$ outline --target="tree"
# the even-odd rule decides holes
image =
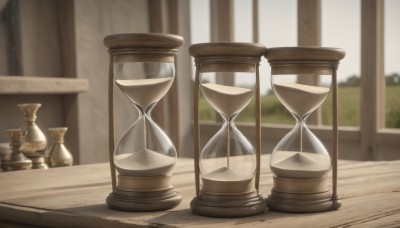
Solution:
[[[340,81],[339,86],[346,87],[355,87],[360,86],[360,77],[356,75],[351,75],[353,76],[348,77],[346,81],[345,82],[341,82]]]
[[[391,86],[393,86],[400,85],[400,77],[399,73],[393,73],[391,74],[386,76],[386,85]]]

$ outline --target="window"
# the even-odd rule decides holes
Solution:
[[[340,62],[338,70],[338,81],[339,85],[338,94],[338,103],[339,107],[338,120],[340,126],[360,126],[360,70],[361,58],[360,54],[361,42],[360,29],[361,31],[360,12],[360,0],[339,0],[335,1],[323,0],[321,11],[321,46],[326,47],[339,47],[344,49],[346,53],[345,58]],[[331,104],[331,98],[328,97],[322,108],[322,123],[325,125],[332,125]]]
[[[386,99],[385,116],[385,128],[400,128],[400,41],[400,34],[398,26],[398,22],[400,21],[400,15],[397,10],[400,9],[400,1],[392,0],[385,0],[384,11],[384,47],[385,45],[384,54],[384,73],[386,82],[385,101]]]

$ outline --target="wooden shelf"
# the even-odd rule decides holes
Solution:
[[[20,76],[0,76],[0,94],[72,94],[77,93],[84,92],[88,90],[88,81],[85,79],[70,78],[50,77],[42,77]]]

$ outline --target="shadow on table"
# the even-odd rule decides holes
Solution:
[[[234,218],[218,218],[206,217],[194,214],[192,212],[190,208],[180,209],[175,209],[167,211],[151,212],[126,212],[109,209],[106,204],[100,204],[96,205],[87,206],[64,209],[68,212],[83,218],[89,219],[93,222],[102,224],[103,225],[118,225],[131,225],[133,224],[154,227],[162,226],[163,227],[179,227],[183,226],[186,227],[204,225],[212,225],[212,227],[231,225],[257,225],[280,224],[280,220],[287,218],[295,219],[301,217],[307,217],[320,216],[320,213],[300,214],[282,213],[271,211],[267,208],[262,214],[250,217]],[[330,212],[322,212],[326,214]]]
[[[95,224],[110,225],[122,224],[129,225],[127,224],[145,225],[151,227],[156,227],[160,226],[164,227],[187,226],[189,227],[193,225],[214,225],[212,226],[231,224],[262,223],[266,218],[268,214],[263,214],[255,216],[243,218],[213,218],[201,216],[192,213],[191,208],[179,209],[175,209],[167,211],[151,212],[126,212],[109,209],[106,204],[97,204],[99,205],[94,205],[70,208],[66,208],[65,211],[81,218],[91,220],[91,223]]]
[[[190,209],[184,209],[178,210],[168,211],[157,217],[153,218],[149,220],[149,225],[167,225],[168,227],[181,226],[187,227],[194,226],[205,225],[209,225],[209,227],[225,226],[234,225],[242,225],[246,227],[256,225],[279,224],[281,219],[282,220],[289,217],[295,219],[298,217],[317,217],[321,215],[321,213],[298,214],[288,213],[282,213],[273,211],[266,209],[263,214],[248,217],[236,218],[218,218],[206,217],[194,214],[192,212]],[[328,212],[321,212],[324,213],[330,213]]]

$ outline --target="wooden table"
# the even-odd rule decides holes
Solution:
[[[400,161],[364,162],[340,161],[338,188],[343,204],[339,210],[321,213],[307,214],[294,214],[274,212],[266,209],[264,214],[252,217],[229,219],[209,218],[192,214],[190,209],[189,204],[194,195],[194,184],[193,163],[192,159],[179,159],[173,180],[174,185],[183,197],[183,202],[176,208],[168,211],[145,213],[136,213],[116,211],[108,208],[104,202],[111,189],[109,167],[108,163],[41,170],[20,171],[5,173],[0,173],[0,227],[7,226],[29,224],[41,226],[68,227],[128,227],[137,226],[196,227],[200,226],[209,227],[227,227],[231,226],[256,227],[400,227]],[[262,157],[263,163],[261,181],[261,194],[266,197],[272,188],[272,177],[268,167],[268,157]]]

